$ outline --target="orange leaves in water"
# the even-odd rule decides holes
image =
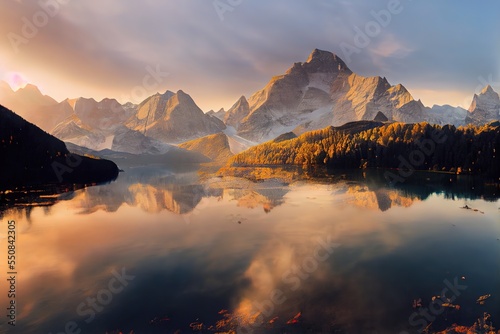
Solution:
[[[294,324],[298,323],[301,316],[302,316],[301,312],[299,312],[299,313],[295,315],[292,319],[288,320],[286,324],[291,325],[289,324]]]

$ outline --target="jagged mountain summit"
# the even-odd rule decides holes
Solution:
[[[9,84],[4,81],[0,81],[0,103],[6,107],[14,111],[20,116],[30,122],[35,124],[42,129],[49,132],[60,122],[72,114],[71,106],[60,103],[48,96],[41,93],[37,86],[30,84],[15,91],[11,88]]]
[[[158,93],[148,98],[138,105],[126,104],[122,105],[113,99],[104,99],[99,102],[92,99],[81,98],[63,101],[72,107],[73,114],[57,125],[52,133],[60,139],[95,150],[108,149],[131,153],[150,153],[154,154],[165,153],[170,147],[169,143],[178,143],[189,140],[220,132],[225,129],[224,123],[216,117],[204,114],[189,95],[181,91],[174,93],[169,90],[162,94]]]
[[[60,103],[48,96],[42,94],[36,86],[30,84],[14,92],[6,82],[0,81],[0,102],[14,110],[21,116],[62,140],[68,142],[95,150],[109,149],[131,153],[164,153],[172,147],[168,143],[179,143],[217,133],[221,133],[226,127],[222,119],[226,113],[223,109],[213,115],[203,113],[190,96],[181,90],[176,93],[168,91],[162,94],[158,93],[148,98],[138,105],[127,103],[122,105],[117,100],[106,98],[100,101],[89,98],[66,99]]]
[[[425,108],[420,101],[415,101],[403,85],[391,86],[384,77],[364,77],[353,73],[339,57],[331,52],[315,49],[304,63],[296,63],[283,75],[273,77],[265,87],[252,95],[248,100],[248,110],[243,96],[227,113],[225,121],[239,130],[237,134],[248,139],[260,142],[274,138],[282,133],[295,130],[299,133],[308,130],[321,128],[327,125],[339,125],[356,120],[373,120],[380,111],[391,121],[416,122],[425,119],[426,113]],[[239,124],[234,124],[240,119]]]
[[[161,153],[161,143],[155,142],[139,133],[136,133],[123,125],[133,114],[136,111],[128,106],[122,106],[116,99],[104,99],[98,102],[93,99],[82,98],[65,100],[60,104],[67,104],[73,112],[70,116],[58,124],[51,132],[55,136],[60,139],[74,144],[97,150],[107,149],[111,149],[119,151],[124,150],[130,153],[139,153],[143,150]]]
[[[174,94],[168,91],[164,94],[160,95],[158,94],[146,100],[139,105],[137,112],[130,120],[126,122],[127,127],[140,132],[147,136],[170,143],[178,143],[189,140],[220,132],[225,129],[224,123],[216,117],[205,114],[196,104],[192,98],[181,90]]]
[[[127,120],[126,125],[127,127],[137,129],[142,133],[146,132],[148,125],[150,125],[164,116],[168,100],[176,94],[168,90],[162,94],[158,93],[151,96],[147,98],[136,107],[135,112],[131,117],[131,118]]]
[[[216,117],[221,120],[223,121],[225,117],[226,113],[226,112],[223,107],[216,112],[213,110],[208,111],[206,114],[212,116]]]
[[[459,107],[455,107],[448,105],[444,105],[440,106],[435,104],[432,108],[427,108],[427,118],[424,120],[433,124],[437,124],[441,125],[450,124],[457,126],[461,126],[466,124],[467,110],[463,108]]]
[[[243,119],[247,117],[250,112],[249,104],[245,96],[241,96],[238,100],[225,114],[223,119],[226,125],[234,127],[236,129],[238,129]]]
[[[469,107],[467,116],[465,122],[468,124],[481,125],[493,121],[500,120],[500,99],[498,93],[496,93],[490,85],[485,86],[479,95],[475,94],[472,102],[470,107]]]
[[[131,117],[134,111],[123,107],[116,99],[112,99],[106,98],[98,102],[92,98],[79,98],[75,99],[66,100],[73,110],[75,115],[85,124],[96,130],[109,130],[118,127],[130,117]]]
[[[315,49],[304,62],[296,62],[284,74],[273,77],[266,86],[248,98],[241,96],[229,110],[211,111],[204,113],[190,96],[181,90],[154,94],[137,105],[131,103],[121,104],[116,99],[106,99],[99,101],[89,98],[67,99],[59,103],[50,97],[43,95],[35,85],[29,85],[14,92],[6,82],[0,82],[0,102],[16,110],[19,114],[62,140],[96,150],[109,149],[131,153],[164,153],[170,146],[214,134],[223,133],[227,136],[232,153],[237,153],[257,144],[291,132],[297,135],[330,125],[339,126],[353,121],[368,120],[411,123],[424,122],[441,125],[450,124],[457,126],[469,124],[479,125],[500,119],[500,102],[498,94],[489,85],[474,97],[469,110],[448,105],[427,107],[415,99],[402,84],[391,85],[385,77],[364,77],[355,73],[336,55],[330,52]]]

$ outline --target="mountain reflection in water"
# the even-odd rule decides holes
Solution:
[[[303,174],[291,182],[289,173],[285,182],[266,172],[252,171],[253,175],[269,175],[255,182],[233,176],[200,175],[196,170],[181,173],[152,168],[129,168],[114,183],[70,191],[57,196],[50,206],[4,206],[2,219],[16,219],[18,229],[20,267],[18,325],[14,330],[3,326],[8,333],[60,333],[71,320],[85,333],[123,332],[154,333],[231,331],[242,325],[261,333],[281,333],[326,332],[349,333],[417,331],[421,327],[408,319],[413,314],[412,301],[421,297],[425,306],[445,288],[443,281],[464,277],[467,288],[454,303],[462,306],[460,310],[447,310],[433,320],[433,330],[442,329],[454,323],[470,325],[485,312],[500,315],[500,263],[500,234],[497,186],[477,179],[440,174],[434,175],[423,174],[393,187],[388,186],[377,171],[333,172],[319,179]],[[122,270],[135,278],[97,312],[92,320],[77,307],[107,288],[113,274]],[[483,306],[476,304],[477,297],[492,294]],[[0,305],[6,305],[6,296],[1,294]],[[466,204],[477,211],[460,209]],[[498,315],[492,322],[499,324]]]
[[[275,173],[270,177],[253,182],[243,177],[226,177],[200,178],[196,170],[186,173],[181,173],[147,167],[141,168],[132,168],[121,174],[118,181],[102,186],[86,187],[80,186],[49,187],[27,191],[23,190],[16,193],[0,194],[0,213],[13,208],[19,211],[29,213],[33,207],[39,206],[48,207],[62,200],[73,200],[76,195],[83,214],[103,210],[109,212],[115,212],[124,204],[134,207],[138,207],[149,213],[156,213],[166,210],[179,214],[186,214],[194,210],[204,197],[224,198],[237,201],[238,206],[250,208],[261,207],[267,212],[284,202],[284,197],[290,189],[290,181],[316,182],[336,184],[336,191],[351,195],[345,197],[346,204],[385,211],[394,206],[410,206],[415,201],[424,200],[433,194],[443,194],[445,198],[455,199],[482,199],[495,202],[500,196],[500,187],[498,183],[488,183],[477,177],[424,173],[413,176],[404,183],[389,185],[385,180],[381,171],[337,171],[333,174],[322,174],[317,178],[315,173],[304,175],[304,173],[289,167],[286,170],[287,176],[284,180],[273,176],[281,174],[282,169],[274,167]],[[256,170],[266,170],[271,168],[246,168],[255,176]]]

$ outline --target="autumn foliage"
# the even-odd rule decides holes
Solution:
[[[494,122],[480,127],[476,126],[458,127],[448,125],[442,126],[425,123],[408,124],[400,123],[384,123],[368,121],[347,123],[341,127],[331,127],[305,133],[296,138],[277,142],[270,141],[251,148],[233,157],[229,162],[234,166],[259,165],[321,165],[331,168],[399,168],[402,161],[413,161],[413,169],[441,171],[498,176],[500,172],[500,160],[498,153],[500,146],[500,122]],[[415,161],[415,155],[420,159]]]

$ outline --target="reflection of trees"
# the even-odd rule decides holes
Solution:
[[[124,204],[140,208],[147,212],[155,213],[166,210],[179,214],[188,213],[195,209],[203,198],[215,196],[237,201],[238,206],[250,208],[262,207],[267,212],[285,202],[284,196],[289,192],[289,188],[281,183],[277,184],[272,182],[282,173],[287,181],[305,179],[309,182],[325,184],[339,184],[350,193],[349,203],[359,206],[375,208],[385,211],[394,206],[409,206],[416,200],[424,200],[433,194],[441,194],[448,199],[482,199],[493,202],[499,198],[500,190],[498,183],[486,183],[483,179],[476,177],[436,173],[416,172],[402,183],[389,185],[385,178],[383,170],[367,170],[333,171],[319,168],[302,171],[269,167],[261,168],[240,168],[229,178],[232,182],[200,183],[196,173],[173,173],[157,168],[144,168],[133,168],[121,174],[119,180],[104,186],[90,187],[83,189],[76,187],[47,187],[43,189],[35,189],[0,193],[0,217],[7,209],[12,214],[29,218],[33,207],[43,207],[49,214],[51,206],[60,201],[75,200],[76,206],[83,215],[102,210],[114,213]],[[242,182],[247,176],[251,181]]]
[[[9,210],[9,214],[18,217],[25,217],[30,222],[31,213],[34,207],[43,207],[46,213],[50,213],[50,207],[61,200],[68,200],[73,199],[75,195],[75,191],[83,188],[83,185],[52,185],[41,188],[34,187],[23,189],[19,189],[3,191],[0,192],[0,219],[4,217],[5,212]]]
[[[356,188],[351,187],[350,192],[354,194],[359,200],[356,204],[362,206],[374,206],[369,204],[370,200],[373,202],[376,198],[376,204],[381,211],[386,211],[392,206],[403,206],[407,207],[417,200],[425,200],[430,196],[434,194],[441,194],[447,199],[471,199],[469,200],[482,199],[488,201],[496,201],[500,196],[500,191],[499,184],[485,182],[485,180],[479,177],[454,175],[449,174],[418,172],[406,179],[404,183],[389,185],[384,176],[384,170],[366,170],[362,171],[356,171],[349,174],[344,174],[340,173],[342,179],[346,179],[354,182],[359,186]],[[337,173],[331,171],[329,172],[339,176],[338,170]]]
[[[500,183],[488,182],[484,179],[480,177],[428,172],[416,172],[405,180],[404,182],[389,186],[384,176],[384,171],[374,170],[369,170],[363,173],[365,181],[372,190],[383,188],[389,188],[397,190],[405,197],[415,197],[423,201],[433,194],[443,194],[445,198],[454,199],[483,199],[487,201],[496,201],[500,196]]]

